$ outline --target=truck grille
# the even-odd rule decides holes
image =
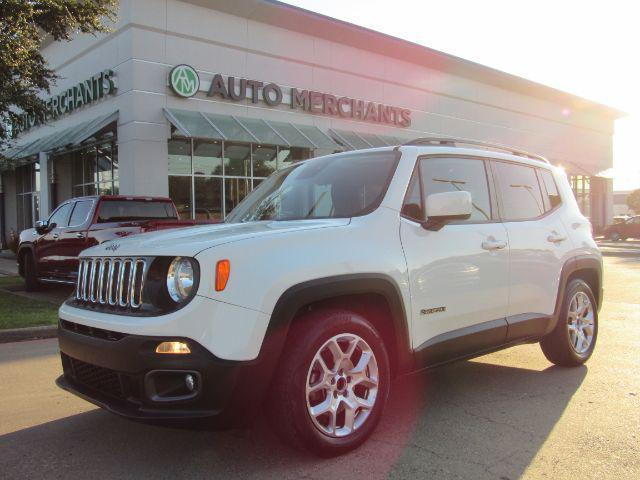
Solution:
[[[92,258],[81,258],[79,262],[78,276],[75,294],[76,301],[92,304],[116,307],[138,309],[142,304],[142,299],[144,284],[149,261],[145,258],[90,257]]]

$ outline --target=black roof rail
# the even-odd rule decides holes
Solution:
[[[489,149],[498,150],[511,154],[541,161],[550,164],[549,160],[542,156],[508,146],[486,142],[468,139],[451,137],[422,137],[410,141],[403,144],[403,146],[419,146],[423,145],[440,146],[460,146],[464,145],[477,146]]]

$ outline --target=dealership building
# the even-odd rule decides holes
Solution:
[[[606,106],[434,50],[275,1],[257,0],[230,2],[223,0],[121,0],[118,22],[108,34],[76,36],[70,43],[45,41],[41,51],[60,77],[50,94],[47,118],[22,117],[13,127],[15,142],[0,157],[0,221],[3,245],[12,233],[31,226],[68,198],[85,195],[110,194],[171,196],[185,218],[223,219],[242,198],[272,172],[297,161],[332,152],[399,144],[418,137],[457,137],[506,145],[543,155],[566,170],[582,210],[597,228],[611,220],[613,206],[611,181],[613,125],[620,112]]]

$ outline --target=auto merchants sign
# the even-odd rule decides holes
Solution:
[[[255,104],[263,102],[270,106],[278,106],[282,104],[288,104],[291,109],[298,109],[312,113],[389,125],[397,127],[409,127],[411,123],[411,110],[404,108],[396,107],[374,102],[361,100],[345,96],[337,96],[326,93],[292,87],[283,88],[276,84],[230,76],[226,77],[220,74],[215,74],[209,82],[201,81],[198,73],[193,67],[186,65],[178,65],[172,69],[169,75],[169,86],[177,95],[187,98],[193,96],[200,91],[204,91],[208,97],[216,97],[232,101],[242,101],[247,100]]]
[[[114,94],[117,88],[115,73],[111,70],[105,70],[81,82],[46,100],[46,112],[43,118],[32,114],[23,113],[20,117],[18,121],[12,124],[12,136],[16,137],[19,133],[24,132],[51,119],[56,119],[61,116],[72,112],[86,105],[94,103],[107,96]]]

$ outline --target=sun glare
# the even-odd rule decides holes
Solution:
[[[640,188],[640,168],[635,140],[640,134],[640,62],[634,49],[640,42],[635,2],[622,1],[598,2],[542,0],[525,2],[458,0],[443,2],[417,2],[413,0],[396,0],[392,9],[385,0],[287,0],[292,4],[458,56],[584,97],[620,109],[630,115],[617,121],[614,142],[614,189]],[[567,118],[572,110],[568,105],[560,113]]]

